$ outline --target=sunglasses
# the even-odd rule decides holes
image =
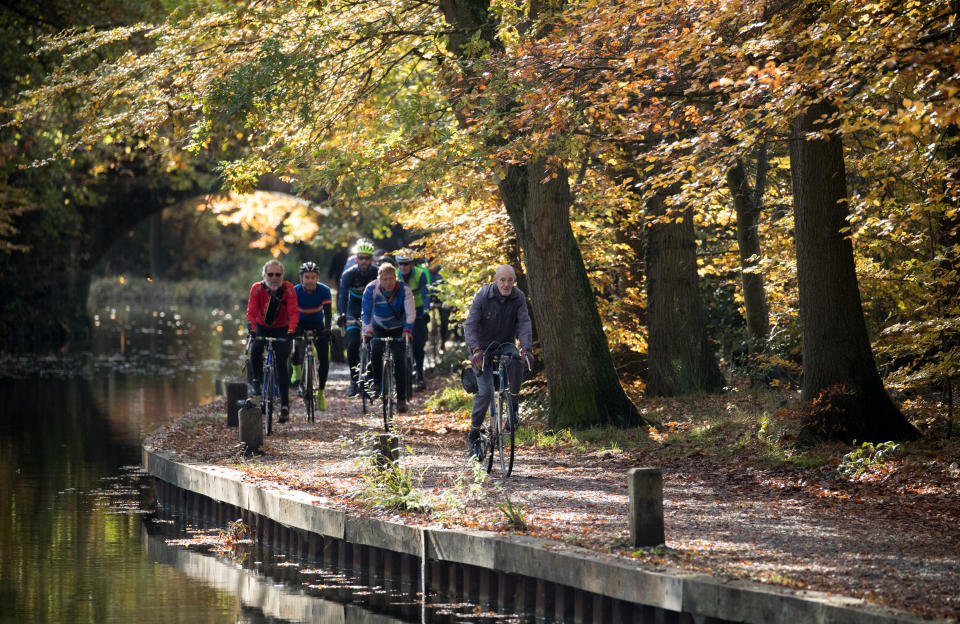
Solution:
[[[357,255],[357,260],[372,260],[374,256],[370,255]]]
[[[283,275],[283,273],[276,272],[278,273],[274,273],[270,272],[272,273],[266,273],[266,276],[269,277],[282,277]]]

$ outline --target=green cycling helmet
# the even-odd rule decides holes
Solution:
[[[375,251],[375,247],[372,241],[365,239],[359,239],[354,248],[354,254],[364,254],[373,255]]]

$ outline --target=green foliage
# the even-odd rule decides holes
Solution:
[[[473,401],[473,397],[466,392],[459,384],[452,384],[443,387],[426,398],[424,405],[428,408],[435,410],[446,410],[456,412],[463,412],[471,409]]]
[[[837,473],[842,476],[857,478],[869,471],[883,465],[885,460],[891,455],[902,450],[902,445],[889,441],[875,444],[870,442],[864,442],[854,450],[844,455],[840,463],[837,467]]]
[[[509,525],[514,529],[521,531],[527,529],[527,523],[524,517],[526,506],[519,506],[514,505],[506,491],[498,487],[503,498],[502,502],[497,503],[497,508],[504,516]]]

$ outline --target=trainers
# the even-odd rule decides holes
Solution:
[[[320,389],[316,391],[316,403],[318,411],[327,411],[327,404],[324,389]]]
[[[292,367],[291,383],[296,384],[300,381],[302,372],[302,365],[298,365],[294,364]]]
[[[398,413],[404,414],[407,413],[407,406],[405,400],[399,400],[397,409]]]
[[[421,391],[426,390],[426,386],[425,382],[422,378],[417,380],[416,385],[416,390]]]
[[[348,391],[348,397],[354,397],[358,396],[359,392],[356,380],[351,379]]]
[[[281,408],[280,415],[278,419],[278,423],[285,423],[289,421],[289,408],[285,406]]]
[[[479,439],[473,441],[468,443],[469,450],[468,453],[468,459],[474,459],[482,462],[483,458],[483,452],[482,445]]]
[[[296,392],[298,397],[303,397],[304,391],[302,386],[298,382],[296,385]]]
[[[250,385],[250,394],[253,396],[259,396],[261,393],[260,386],[261,385],[257,383],[253,383],[251,384]]]
[[[381,393],[380,384],[373,382],[370,397],[372,399],[376,399],[380,397]]]

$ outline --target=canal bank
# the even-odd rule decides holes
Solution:
[[[826,623],[879,624],[930,622],[911,615],[884,610],[857,600],[818,592],[787,590],[747,581],[722,581],[706,575],[667,569],[653,569],[557,542],[523,535],[506,535],[490,532],[407,525],[317,504],[317,496],[302,491],[274,488],[251,482],[246,474],[228,467],[176,461],[169,453],[144,445],[143,467],[158,480],[158,500],[191,509],[216,521],[243,517],[257,538],[308,560],[329,560],[345,566],[364,567],[413,578],[422,573],[429,589],[453,597],[464,596],[490,607],[502,607],[562,621],[589,622],[673,622]]]

